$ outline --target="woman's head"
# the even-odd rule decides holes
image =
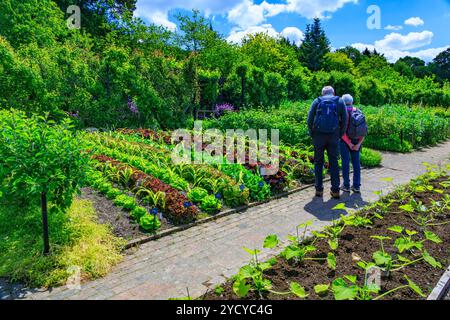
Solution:
[[[354,101],[353,97],[349,94],[346,94],[342,96],[343,102],[344,102],[346,106],[352,106]]]

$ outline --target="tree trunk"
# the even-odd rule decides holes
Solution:
[[[43,226],[43,230],[44,250],[44,255],[48,255],[50,251],[49,239],[48,228],[48,223],[47,204],[47,200],[46,193],[42,191],[41,198],[42,216]]]

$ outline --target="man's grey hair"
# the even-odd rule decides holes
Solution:
[[[342,96],[342,100],[344,101],[345,105],[353,105],[354,100],[352,96],[350,94],[346,94]]]
[[[327,96],[334,95],[335,93],[335,91],[333,87],[331,86],[327,86],[322,89],[322,94],[323,96]]]

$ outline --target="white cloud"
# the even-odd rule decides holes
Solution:
[[[279,33],[275,30],[271,24],[264,24],[260,26],[253,26],[246,29],[236,29],[238,28],[233,29],[227,39],[228,41],[232,43],[241,44],[243,39],[248,35],[250,35],[260,33],[266,33],[270,36],[275,38],[279,36]]]
[[[383,48],[389,50],[409,50],[422,47],[431,44],[434,34],[430,31],[422,31],[424,32],[417,33],[413,32],[406,35],[402,35],[398,33],[391,33],[386,35],[384,39],[376,41],[374,46],[378,48]]]
[[[403,26],[399,25],[389,25],[384,28],[386,30],[394,31],[398,31],[403,29]]]
[[[335,12],[345,6],[345,5],[350,3],[357,4],[359,0],[318,0],[314,1],[308,0],[287,0],[286,12],[296,13],[310,19],[315,17],[324,18],[324,13],[331,13]]]
[[[228,17],[228,21],[240,27],[245,29],[254,26],[258,25],[265,21],[268,12],[266,6],[270,4],[264,1],[259,5],[254,4],[252,0],[245,0],[239,4],[228,12],[227,19]]]
[[[347,4],[351,3],[357,4],[359,0],[318,0],[314,1],[306,0],[287,0],[283,3],[274,4],[269,3],[265,0],[259,4],[255,4],[254,0],[226,0],[228,1],[194,0],[189,1],[181,0],[138,0],[135,15],[139,17],[145,18],[156,24],[161,24],[172,29],[174,28],[174,23],[169,21],[168,16],[169,11],[173,9],[183,9],[190,10],[194,8],[198,9],[203,12],[208,16],[217,14],[227,16],[230,22],[242,29],[244,29],[264,23],[268,17],[272,17],[282,13],[294,13],[307,18],[311,18],[318,17],[323,18],[330,17],[330,13],[335,12]]]
[[[416,27],[424,25],[426,23],[419,17],[412,17],[404,21],[405,25],[412,26]]]
[[[254,0],[244,0],[228,12],[228,20],[233,23],[243,28],[247,28],[265,22],[266,18],[275,16],[281,13],[294,13],[310,19],[317,17],[322,18],[329,18],[331,13],[335,12],[344,6],[349,3],[357,4],[359,0],[319,0],[315,1],[305,0],[286,0],[286,4],[272,4],[265,1],[255,5]]]
[[[372,51],[375,49],[379,52],[385,55],[385,56],[389,62],[394,63],[399,59],[407,56],[416,57],[428,62],[432,61],[438,54],[446,50],[450,45],[444,47],[432,48],[418,51],[414,52],[407,50],[392,50],[384,48],[374,46],[374,45],[360,43],[356,43],[351,46],[361,51],[363,51],[367,48]]]
[[[168,13],[166,13],[159,11],[155,11],[157,12],[153,12],[151,16],[148,17],[151,22],[157,25],[160,25],[172,31],[175,31],[177,27],[177,25],[169,20],[168,17]]]
[[[135,16],[148,19],[150,22],[168,27],[172,30],[175,25],[173,22],[169,21],[168,16],[169,11],[173,9],[180,9],[191,10],[194,8],[199,10],[207,15],[207,16],[217,14],[224,14],[233,8],[238,4],[242,2],[242,0],[213,1],[209,0],[192,0],[188,1],[184,0],[138,0],[136,6]]]
[[[293,42],[298,46],[301,44],[304,38],[304,36],[303,32],[299,29],[295,27],[288,27],[283,30],[280,33],[281,36],[288,39],[292,42]]]

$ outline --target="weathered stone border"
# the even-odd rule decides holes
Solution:
[[[440,300],[445,297],[444,296],[450,286],[450,266],[449,266],[440,279],[438,283],[431,293],[428,297],[427,300]]]
[[[232,209],[224,211],[212,216],[184,225],[174,227],[149,236],[145,236],[140,238],[129,241],[125,246],[125,249],[128,249],[169,235],[206,223],[217,220],[230,215],[239,213],[244,212],[249,209],[258,206],[269,203],[274,200],[279,199],[304,190],[314,187],[314,184],[308,184],[276,195],[270,198],[263,201],[250,203],[247,205]],[[330,178],[325,178],[324,182],[330,181]]]

